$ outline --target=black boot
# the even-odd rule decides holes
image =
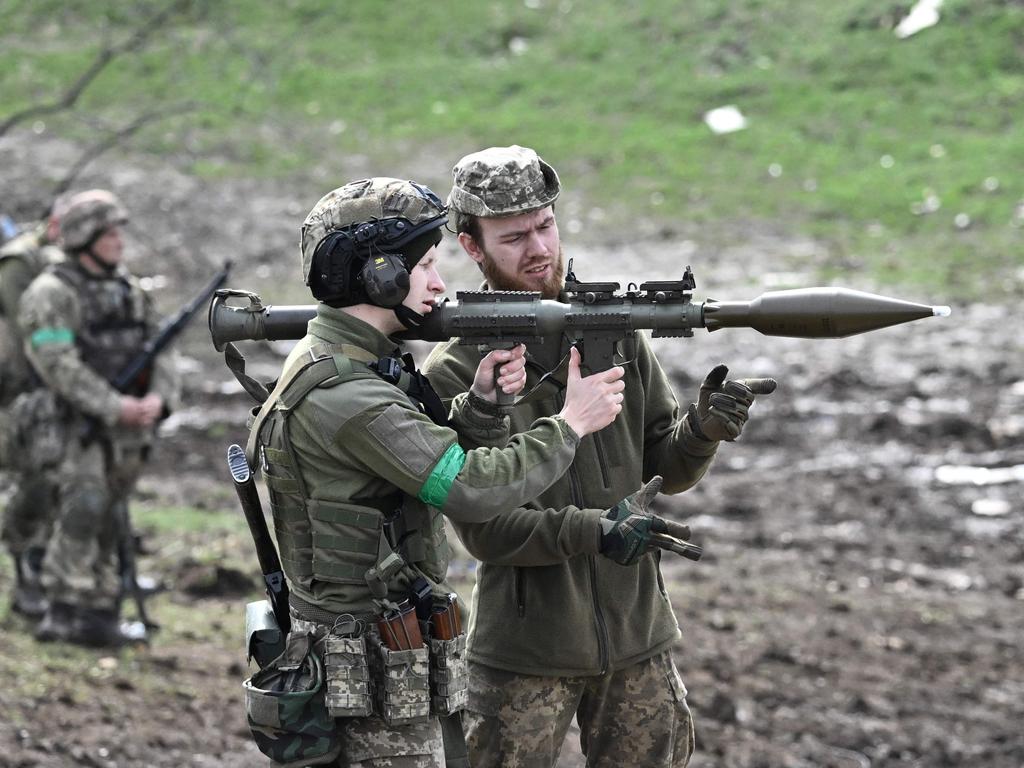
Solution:
[[[69,604],[58,602],[51,602],[47,608],[43,617],[34,633],[37,640],[44,642],[61,641],[67,641],[75,631],[76,608]]]
[[[14,556],[15,574],[15,584],[11,599],[11,610],[32,619],[39,619],[45,615],[47,608],[47,601],[40,582],[42,563],[43,550],[34,548]]]
[[[136,643],[148,642],[144,629],[141,635],[120,622],[116,611],[108,609],[99,609],[78,607],[74,631],[68,641],[78,644],[93,647],[114,648]]]

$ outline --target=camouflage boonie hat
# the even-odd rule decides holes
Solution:
[[[61,236],[64,247],[68,250],[78,250],[86,248],[109,228],[126,223],[128,219],[128,212],[116,196],[105,190],[95,189],[79,193],[70,199],[60,221]]]
[[[386,177],[375,177],[351,182],[328,193],[319,200],[307,216],[302,226],[300,242],[303,278],[306,285],[310,285],[310,275],[314,254],[318,245],[330,232],[375,219],[404,218],[413,225],[445,216],[446,210],[440,198],[428,188],[415,182]]]
[[[558,198],[560,187],[557,172],[533,150],[516,145],[506,147],[492,147],[463,157],[453,168],[454,183],[447,202],[449,207],[459,213],[482,217],[494,217],[509,216],[539,209],[551,204]]]

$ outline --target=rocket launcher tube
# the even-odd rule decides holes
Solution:
[[[208,323],[215,348],[220,352],[228,342],[246,340],[289,340],[302,338],[306,334],[308,322],[316,315],[316,305],[264,305],[258,295],[249,291],[234,289],[220,289],[212,297],[208,315]],[[244,305],[230,304],[231,300],[248,302]]]
[[[543,299],[531,292],[459,292],[456,299],[439,304],[416,330],[402,335],[406,338],[438,342],[457,337],[461,343],[490,348],[510,348],[519,342],[529,346],[565,340],[581,345],[585,365],[593,371],[605,370],[619,359],[631,359],[630,348],[637,330],[652,330],[654,337],[692,337],[694,328],[750,327],[766,335],[811,338],[840,338],[932,316],[948,316],[949,307],[934,307],[844,288],[809,288],[766,292],[750,302],[690,301],[689,286],[685,280],[645,283],[638,290],[617,293],[617,283],[578,283],[568,303]],[[300,339],[306,332],[307,323],[317,313],[314,305],[281,306],[265,305],[255,293],[223,289],[213,298],[208,319],[214,346],[219,350],[231,341]]]

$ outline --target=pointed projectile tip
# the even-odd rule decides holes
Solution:
[[[951,315],[951,308],[948,306],[933,306],[932,308],[933,316],[942,317],[947,317]]]

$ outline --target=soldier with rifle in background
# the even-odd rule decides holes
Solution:
[[[43,554],[54,514],[55,489],[51,465],[38,453],[49,448],[36,440],[30,445],[20,444],[17,426],[46,419],[39,409],[42,400],[36,393],[40,384],[33,374],[23,349],[24,342],[17,322],[22,295],[32,281],[48,266],[65,260],[59,245],[60,220],[72,195],[67,194],[54,199],[48,216],[36,227],[19,233],[11,223],[11,237],[0,249],[0,432],[0,469],[7,470],[13,489],[3,514],[2,537],[11,555],[15,576],[11,599],[12,611],[37,619],[45,612],[45,602],[39,580]]]
[[[35,633],[40,640],[61,640],[92,646],[118,646],[137,638],[119,624],[120,603],[126,589],[118,565],[118,548],[122,559],[132,555],[126,503],[151,448],[158,422],[168,415],[177,397],[178,383],[172,366],[158,358],[149,366],[145,383],[125,393],[111,383],[143,350],[158,326],[150,298],[122,263],[124,246],[121,229],[129,215],[118,199],[108,191],[92,190],[73,197],[62,220],[62,239],[68,261],[48,269],[32,282],[22,298],[19,318],[28,359],[46,388],[53,393],[64,431],[59,468],[58,517],[43,562],[42,581],[48,600],[47,611]]]

